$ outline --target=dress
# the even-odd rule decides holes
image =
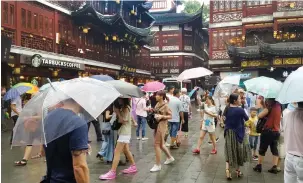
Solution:
[[[168,120],[160,120],[158,123],[157,129],[155,131],[154,138],[155,142],[153,143],[157,144],[164,145],[165,141],[164,140],[165,135],[167,131],[167,128]],[[157,105],[155,107],[156,114],[164,115],[168,115],[170,111],[170,110],[167,104],[161,105],[160,106],[158,102]]]
[[[225,158],[226,162],[229,162],[230,167],[235,168],[239,168],[239,166],[243,166],[245,162],[249,161],[250,157],[249,153],[249,145],[247,137],[245,134],[244,121],[248,120],[248,118],[244,110],[244,109],[237,107],[229,107],[226,112],[226,122],[224,135],[225,139],[225,145],[224,150]]]

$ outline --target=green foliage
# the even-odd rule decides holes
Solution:
[[[183,1],[184,8],[183,12],[188,13],[193,13],[197,12],[200,8],[201,7],[201,3],[199,1],[195,0],[186,0],[188,1]],[[203,10],[203,14],[202,16],[203,22],[204,22],[209,19],[209,4],[207,5],[204,4]]]

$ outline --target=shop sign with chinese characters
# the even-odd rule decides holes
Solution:
[[[127,66],[128,65],[125,65],[121,66],[121,71],[125,72],[134,73],[136,72],[136,68],[132,68]]]

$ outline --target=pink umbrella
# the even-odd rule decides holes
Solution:
[[[146,92],[155,92],[160,91],[165,89],[165,85],[163,83],[156,81],[154,81],[152,82],[147,83],[143,86],[142,90]]]

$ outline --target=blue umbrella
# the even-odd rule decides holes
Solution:
[[[92,77],[90,78],[96,79],[102,81],[109,81],[114,80],[111,76],[105,75],[94,75],[89,77]]]
[[[19,87],[12,88],[5,94],[4,99],[5,101],[10,100],[12,100],[16,98],[30,90],[31,90],[31,87],[27,86],[17,86]]]

